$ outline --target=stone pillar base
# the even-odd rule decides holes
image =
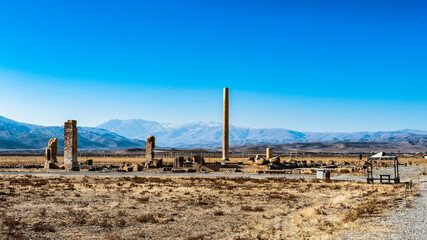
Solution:
[[[75,164],[74,166],[70,165],[66,165],[64,166],[66,171],[80,171],[80,166],[78,165],[76,166]]]
[[[59,166],[56,164],[52,162],[46,162],[44,165],[44,169],[59,169]]]

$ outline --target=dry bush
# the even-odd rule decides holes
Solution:
[[[149,197],[147,196],[143,197],[142,197],[135,199],[140,203],[147,203],[149,201]]]
[[[252,211],[257,212],[263,212],[264,210],[264,208],[263,207],[257,206],[258,207],[254,207]]]
[[[206,238],[202,235],[196,235],[198,236],[187,237],[186,240],[203,240]]]
[[[241,205],[241,208],[239,208],[243,211],[252,211],[252,207],[247,205]]]
[[[116,226],[121,227],[122,228],[126,226],[126,220],[121,218],[116,221]]]
[[[6,216],[3,214],[2,215],[2,221],[3,225],[11,229],[15,229],[19,227],[19,226],[23,224],[19,221],[12,217]]]
[[[341,222],[345,223],[354,221],[359,218],[362,217],[367,217],[377,212],[383,208],[383,207],[388,205],[387,202],[379,200],[373,199],[366,202],[361,203],[357,205],[353,208],[346,212],[343,216]]]
[[[239,208],[243,211],[259,212],[263,212],[264,210],[264,208],[259,206],[252,208],[251,206],[245,205],[241,205],[241,208]]]
[[[219,210],[220,211],[215,211],[214,214],[216,216],[223,216],[224,214],[224,212]]]
[[[32,230],[36,232],[55,232],[55,228],[51,225],[48,223],[42,222],[38,222],[32,225]]]
[[[158,223],[158,221],[154,216],[153,214],[144,214],[139,216],[136,218],[136,222],[137,221],[141,223]]]
[[[116,233],[112,233],[110,234],[106,234],[104,237],[105,240],[119,240],[123,239],[121,236]]]
[[[72,223],[79,225],[82,225],[86,224],[87,220],[87,218],[89,215],[89,213],[85,211],[69,211],[69,214],[72,218]]]

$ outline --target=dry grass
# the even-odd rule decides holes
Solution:
[[[362,229],[368,225],[361,223],[399,203],[402,198],[402,185],[372,185],[344,182],[322,183],[315,180],[286,179],[216,178],[152,177],[119,177],[45,176],[0,175],[0,219],[1,239],[139,239],[143,238],[162,239],[336,239],[342,230],[349,227],[356,227]]]

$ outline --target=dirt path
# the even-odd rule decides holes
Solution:
[[[427,176],[421,177],[421,185],[419,189],[419,196],[414,199],[410,204],[411,207],[405,209],[401,211],[397,211],[392,214],[384,220],[385,225],[393,229],[393,232],[390,234],[389,239],[403,239],[407,240],[412,239],[416,240],[423,239],[427,239]]]

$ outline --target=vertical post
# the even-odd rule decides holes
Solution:
[[[223,156],[223,161],[228,161],[229,159],[229,89],[224,87],[223,92],[223,146],[222,150]]]
[[[78,154],[77,149],[77,139],[78,135],[77,130],[77,125],[76,127],[77,122],[74,120],[68,120],[68,121],[64,123],[64,166],[67,171],[79,171],[80,169],[77,159]]]
[[[396,181],[395,179],[395,183],[400,183],[399,169],[399,165],[398,158],[396,158],[395,169],[396,167],[396,173],[397,173],[395,177]]]
[[[273,158],[273,152],[272,148],[266,148],[266,159],[269,160],[271,158]]]
[[[149,162],[154,160],[154,156],[155,142],[155,137],[153,136],[149,136],[147,137],[146,146],[146,161]]]

